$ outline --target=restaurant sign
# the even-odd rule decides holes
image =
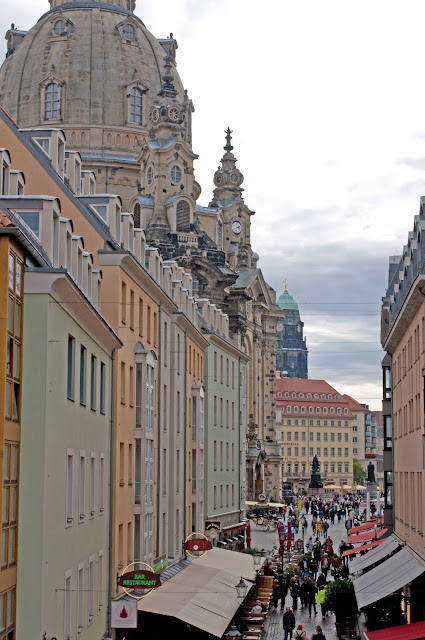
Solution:
[[[111,628],[137,628],[137,602],[130,602],[121,599],[111,601]]]
[[[212,546],[210,541],[204,538],[193,538],[186,541],[184,545],[184,550],[190,552],[205,552],[212,549]]]
[[[118,577],[118,585],[128,589],[136,589],[141,590],[158,588],[161,584],[159,575],[153,572],[147,571],[131,571]]]
[[[205,524],[205,530],[208,531],[221,531],[221,521],[206,521]]]

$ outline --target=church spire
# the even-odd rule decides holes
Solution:
[[[242,194],[243,190],[241,186],[244,180],[244,176],[239,170],[236,165],[237,160],[233,154],[232,135],[232,131],[229,126],[225,132],[226,140],[226,144],[224,148],[225,153],[221,159],[221,163],[214,175],[214,183],[216,187],[214,191],[214,198],[211,205],[215,206],[220,203],[224,205],[231,203],[238,199],[242,201]]]

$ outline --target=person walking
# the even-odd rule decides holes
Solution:
[[[322,585],[324,586],[318,591],[316,598],[316,603],[321,605],[322,618],[324,621],[326,614],[326,607],[325,603],[326,591],[327,588],[326,585]]]
[[[294,630],[296,623],[294,614],[290,607],[286,607],[285,613],[283,615],[283,620],[284,640],[290,640],[292,637],[292,631]]]
[[[291,582],[290,593],[291,593],[293,610],[296,611],[297,609],[297,604],[299,593],[300,587],[297,579],[293,578]]]
[[[326,638],[324,634],[323,633],[322,628],[319,624],[317,627],[316,625],[316,633],[312,636],[312,640],[326,640]]]
[[[316,586],[313,580],[310,580],[308,586],[307,596],[307,600],[309,608],[309,617],[311,617],[311,612],[312,606],[314,610],[314,614],[317,615],[316,602],[317,587]]]
[[[278,602],[280,598],[281,594],[281,584],[280,586],[279,581],[276,577],[273,582],[273,589],[272,598],[273,606],[275,611],[277,610]]]
[[[297,628],[294,633],[293,639],[296,640],[307,640],[307,635],[305,630],[303,630],[303,625],[301,624],[300,623],[297,627]]]

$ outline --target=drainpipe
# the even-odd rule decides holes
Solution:
[[[158,557],[160,535],[159,532],[160,520],[159,516],[160,510],[161,480],[161,410],[161,404],[160,397],[161,399],[162,377],[161,375],[163,356],[161,349],[162,345],[162,302],[159,307],[159,322],[158,351],[158,391],[156,395],[157,399],[157,435],[158,439],[157,458],[157,476],[158,480],[157,485],[157,497],[156,501],[157,505],[156,540],[156,557]]]
[[[112,547],[113,541],[113,510],[114,506],[113,502],[114,470],[115,457],[114,452],[114,427],[115,423],[114,418],[115,402],[114,389],[115,367],[115,359],[116,349],[112,350],[111,365],[111,382],[110,386],[111,392],[110,413],[110,470],[109,493],[109,569],[108,592],[108,612],[107,616],[108,632],[109,637],[111,634],[111,614],[112,586],[112,578],[114,574],[113,559],[113,551]]]

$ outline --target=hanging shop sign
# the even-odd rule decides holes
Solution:
[[[125,567],[122,574],[118,577],[117,584],[123,588],[127,595],[135,599],[139,599],[147,596],[155,589],[161,586],[161,583],[159,575],[155,573],[150,565],[142,562],[134,562]],[[144,591],[143,596],[139,593]],[[136,595],[132,592],[135,591]]]
[[[111,628],[137,628],[137,603],[125,601],[121,600],[115,600],[111,601]]]
[[[186,539],[184,543],[184,551],[190,555],[194,557],[200,557],[208,551],[212,549],[211,543],[205,535],[201,533],[191,533]]]
[[[150,571],[131,571],[118,577],[118,585],[130,589],[135,589],[142,590],[158,588],[161,584],[159,575]]]
[[[208,531],[217,531],[217,532],[221,531],[221,521],[209,521],[205,522],[205,530]]]

